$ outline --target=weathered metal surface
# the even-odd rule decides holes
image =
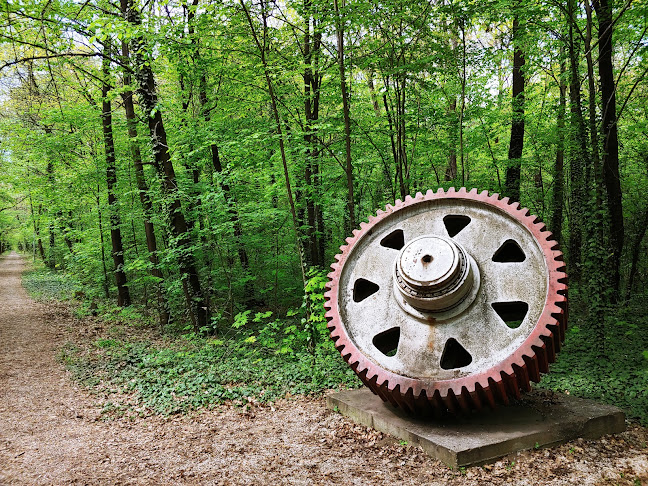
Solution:
[[[384,400],[413,414],[468,411],[507,402],[530,388],[530,381],[539,381],[541,372],[546,372],[564,338],[567,307],[567,287],[562,254],[544,225],[527,210],[505,198],[463,189],[415,195],[389,206],[352,233],[332,266],[326,296],[327,319],[336,347],[365,384]]]

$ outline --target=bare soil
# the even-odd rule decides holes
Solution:
[[[297,398],[246,410],[228,406],[183,416],[111,419],[106,421],[97,398],[76,386],[56,356],[72,328],[84,335],[92,321],[75,319],[63,305],[33,302],[22,288],[20,279],[24,264],[20,256],[14,253],[0,258],[0,484],[62,484],[114,485],[148,484],[263,485],[290,484],[318,485],[337,484],[370,485],[394,484],[415,485],[648,485],[648,430],[632,424],[626,433],[596,441],[578,440],[556,448],[527,451],[483,467],[453,471],[416,448],[405,446],[388,436],[354,424],[325,408],[324,399]]]

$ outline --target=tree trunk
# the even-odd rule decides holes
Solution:
[[[53,269],[56,267],[55,237],[55,225],[53,220],[51,220],[48,226],[49,234],[49,245],[47,258],[46,263],[47,267]],[[46,168],[47,178],[49,183],[53,190],[55,184],[53,172],[53,164],[50,159],[47,164]],[[46,128],[46,133],[50,133],[47,130]],[[51,218],[53,216],[50,211]]]
[[[319,74],[318,70],[313,71],[313,57],[318,56],[321,44],[321,33],[316,32],[311,36],[311,21],[315,22],[312,18],[310,0],[304,0],[305,16],[303,54],[304,60],[303,82],[305,123],[303,136],[306,147],[304,169],[305,196],[307,221],[305,235],[306,240],[305,251],[305,257],[308,265],[321,266],[325,263],[319,259],[317,221],[317,212],[315,199],[317,193],[314,181],[314,174],[317,170],[317,155],[318,151],[316,142],[315,129],[312,124],[319,119]]]
[[[456,149],[458,142],[458,123],[456,111],[456,98],[454,94],[448,106],[448,111],[450,127],[449,132],[450,143],[449,145],[448,164],[446,168],[444,179],[446,181],[453,181],[457,176],[457,149]]]
[[[242,241],[243,229],[239,213],[238,214],[236,197],[229,184],[225,179],[225,176],[220,158],[219,148],[216,143],[211,143],[210,148],[211,160],[214,171],[222,176],[220,184],[227,207],[227,211],[233,226],[234,239],[236,244],[236,249],[242,269],[247,275],[249,272],[249,257],[246,249]],[[201,112],[205,123],[209,123],[211,119],[210,111],[214,108],[209,106],[209,98],[207,94],[207,75],[201,66],[199,86],[199,100],[201,108]],[[193,10],[190,9],[187,16],[188,31],[192,48],[192,54],[197,65],[201,65],[200,60],[201,54],[195,39],[195,29],[193,21],[198,4],[198,0],[193,0],[192,4]],[[252,282],[247,278],[244,290],[244,297],[246,301],[253,297],[253,291]],[[194,181],[198,180],[194,174]]]
[[[564,191],[564,151],[565,129],[566,97],[566,87],[564,77],[566,69],[564,61],[560,65],[559,92],[559,101],[557,121],[557,143],[556,156],[553,174],[553,182],[554,188],[553,193],[552,210],[550,228],[557,242],[562,244],[563,205]]]
[[[100,238],[101,256],[103,275],[103,284],[102,282],[105,297],[109,299],[109,281],[107,267],[106,263],[105,248],[105,244],[103,230],[103,225],[100,196],[101,192],[99,185],[97,185],[96,192],[96,200],[98,215],[98,226]]]
[[[32,196],[30,190],[29,197],[30,207],[34,232],[35,237],[37,241],[37,247],[39,255],[42,261],[45,262],[45,256],[42,241],[40,234],[39,221],[40,218],[37,219],[33,204]],[[40,216],[42,205],[39,205],[38,216]]]
[[[395,177],[399,187],[401,199],[404,199],[407,195],[402,167],[402,163],[400,158],[401,154],[397,147],[397,142],[394,137],[395,119],[393,112],[393,108],[390,107],[386,91],[383,95],[383,102],[388,122],[392,153],[396,169],[396,173]],[[389,83],[388,77],[385,81],[385,86],[387,87]]]
[[[161,111],[158,102],[153,72],[151,66],[145,59],[144,46],[141,39],[136,39],[134,48],[136,78],[138,85],[138,93],[141,99],[143,109],[148,121],[152,147],[155,161],[161,172],[163,189],[170,201],[168,206],[171,230],[176,240],[175,244],[178,251],[178,263],[185,297],[190,318],[196,332],[207,325],[207,309],[194,259],[189,231],[181,206],[175,173],[168,148],[168,142]],[[121,0],[122,11],[125,13],[127,21],[136,26],[142,25],[139,13],[133,6],[130,0]]]
[[[584,223],[586,186],[584,168],[588,163],[589,155],[587,148],[587,139],[586,126],[583,115],[583,110],[581,98],[581,88],[579,68],[579,51],[574,34],[573,24],[576,20],[575,5],[574,0],[569,0],[567,4],[569,20],[569,44],[570,80],[569,92],[571,121],[570,160],[569,164],[570,170],[570,178],[569,245],[568,260],[571,279],[577,282],[581,280],[582,270],[582,238]]]
[[[118,293],[117,304],[122,307],[131,305],[130,294],[127,285],[127,280],[124,268],[124,254],[120,227],[121,223],[115,191],[117,181],[115,152],[112,125],[112,108],[108,95],[110,90],[109,77],[109,59],[103,58],[102,113],[101,113],[107,170],[106,174],[110,220],[110,228],[112,251],[112,256],[114,264],[114,275]],[[106,48],[107,54],[110,57],[110,48]]]
[[[250,13],[243,0],[238,0],[245,14],[253,38],[259,52],[264,70],[266,84],[276,126],[277,134],[279,138],[279,144],[288,201],[292,218],[295,238],[295,242],[299,256],[300,267],[302,278],[303,286],[306,287],[307,280],[304,259],[304,253],[300,235],[297,215],[293,196],[291,186],[281,120],[278,108],[266,55],[267,30],[268,30],[266,14],[264,10],[262,14],[263,26],[263,42],[260,40],[253,23]],[[261,6],[263,11],[265,8],[262,2]]]
[[[620,181],[616,103],[616,90],[613,67],[613,54],[612,37],[613,33],[612,14],[612,7],[609,0],[597,0],[594,4],[598,19],[599,49],[599,74],[601,89],[602,111],[602,126],[601,133],[603,140],[603,156],[602,160],[604,181],[606,187],[609,218],[610,242],[612,253],[610,261],[611,271],[611,284],[616,298],[618,298],[620,283],[620,269],[621,259],[624,243],[624,228],[622,198],[622,193]]]
[[[164,290],[164,277],[159,265],[155,228],[152,222],[153,209],[149,194],[149,188],[146,181],[140,148],[138,143],[137,120],[135,112],[132,91],[128,89],[122,93],[122,97],[127,124],[131,156],[135,172],[135,177],[140,200],[143,210],[145,235],[151,268],[150,273],[156,280],[157,307],[160,324],[162,329],[167,325],[170,319],[169,306]],[[125,62],[129,61],[130,55],[127,42],[122,42],[122,56]],[[126,70],[123,80],[124,86],[131,86],[131,74]]]
[[[520,201],[520,185],[521,161],[523,150],[524,134],[525,75],[523,70],[525,63],[525,57],[522,48],[521,29],[519,23],[519,15],[517,10],[514,15],[512,35],[514,51],[512,79],[512,115],[511,134],[509,150],[508,154],[509,164],[506,171],[506,178],[505,183],[506,193],[513,201]]]
[[[338,54],[337,58],[339,71],[341,92],[343,107],[343,111],[345,138],[346,168],[347,193],[346,210],[346,214],[347,224],[346,233],[350,234],[352,230],[356,228],[355,212],[354,193],[353,168],[351,154],[351,128],[349,98],[348,94],[345,74],[344,51],[344,37],[343,24],[340,15],[338,0],[334,0],[334,6],[336,14],[336,31]]]

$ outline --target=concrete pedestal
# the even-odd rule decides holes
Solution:
[[[517,451],[560,444],[578,438],[595,439],[607,434],[619,433],[625,430],[625,415],[620,409],[593,401],[539,390],[526,394],[520,402],[492,411],[488,410],[465,417],[456,417],[448,420],[414,419],[386,404],[369,390],[365,388],[337,393],[327,396],[327,404],[330,409],[336,410],[358,423],[407,441],[410,445],[419,445],[430,455],[453,467],[477,465],[487,463]]]

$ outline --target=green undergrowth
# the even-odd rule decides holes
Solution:
[[[594,399],[619,407],[625,411],[628,418],[648,427],[648,315],[645,310],[648,306],[648,298],[644,295],[638,295],[631,301],[609,313],[606,321],[604,346],[596,347],[591,340],[592,325],[577,294],[570,304],[570,320],[565,342],[555,364],[551,366],[550,373],[543,377],[540,386],[556,391],[567,392],[578,397]]]
[[[142,309],[134,305],[124,309],[104,300],[87,298],[71,276],[39,267],[24,273],[23,283],[32,296],[41,300],[71,300],[75,317],[80,318],[90,315],[90,302],[96,303],[95,310],[105,329],[101,337],[93,340],[73,339],[60,350],[59,357],[76,380],[101,398],[106,416],[122,416],[181,413],[226,403],[243,406],[253,403],[270,403],[280,398],[298,395],[319,395],[329,389],[358,387],[360,382],[335,349],[327,334],[323,305],[323,290],[325,279],[321,274],[311,273],[302,306],[277,315],[269,310],[259,311],[246,310],[237,314],[231,323],[220,322],[197,333],[190,326],[174,325],[162,336],[153,321]],[[213,333],[216,326],[219,330],[218,336]]]
[[[69,345],[61,351],[61,358],[77,380],[107,400],[105,411],[119,414],[134,410],[146,415],[150,413],[169,414],[183,412],[230,402],[240,405],[257,402],[271,402],[290,395],[316,395],[327,389],[358,386],[357,379],[335,350],[327,345],[318,345],[313,352],[278,353],[252,345],[244,339],[180,338],[170,341],[163,347],[143,342],[130,342],[101,338],[85,348]]]
[[[32,297],[38,300],[67,300],[72,298],[74,294],[80,287],[73,277],[60,271],[53,271],[45,267],[41,264],[35,263],[28,270],[23,273],[22,279],[22,283],[25,288]]]

